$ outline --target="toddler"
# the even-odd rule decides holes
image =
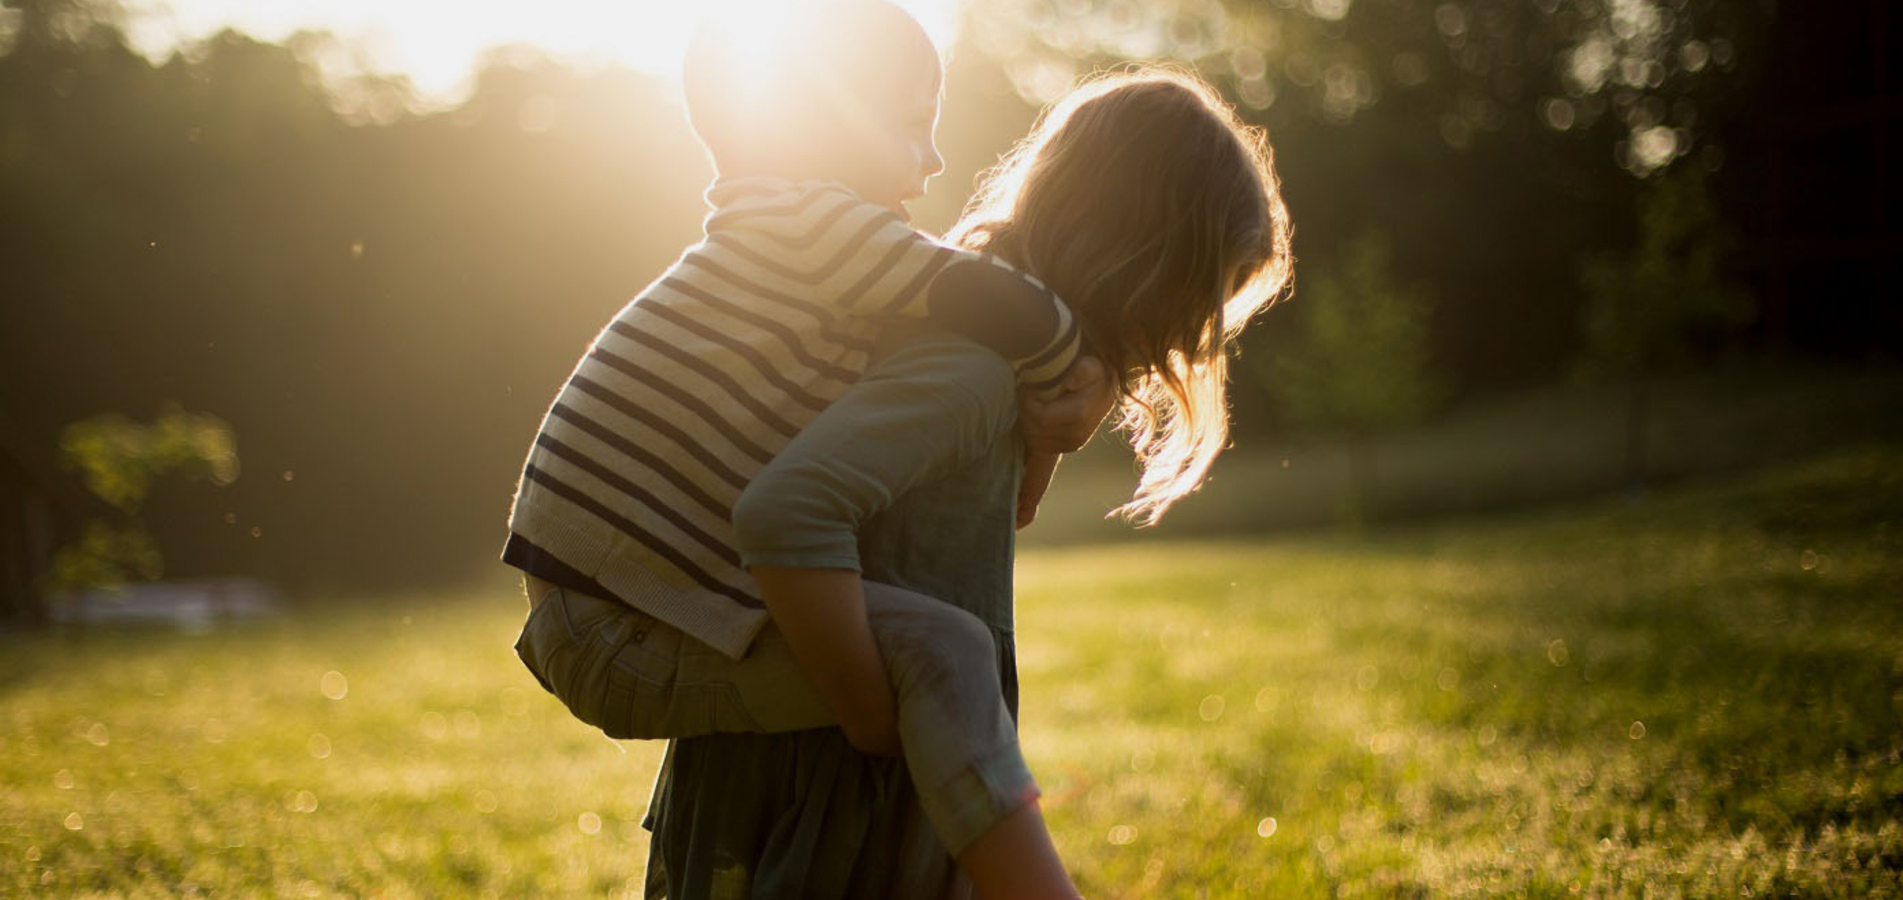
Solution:
[[[516,649],[535,676],[582,720],[617,738],[687,737],[715,732],[791,730],[837,724],[862,751],[905,757],[925,809],[948,849],[965,861],[978,839],[1037,795],[1003,703],[990,632],[968,612],[893,586],[860,582],[851,559],[834,569],[775,566],[737,551],[747,527],[774,517],[747,513],[752,476],[864,372],[873,335],[896,320],[921,318],[966,335],[1003,355],[1038,402],[1025,403],[1028,473],[1019,507],[1034,507],[1058,455],[1084,443],[1112,400],[1106,380],[1077,365],[1081,335],[1067,308],[1043,285],[996,260],[946,246],[910,228],[904,207],[942,167],[933,142],[940,78],[937,52],[913,20],[882,0],[829,0],[761,14],[774,22],[712,23],[695,36],[683,73],[689,116],[717,169],[704,236],[603,328],[550,406],[532,445],[512,508],[504,561],[524,571],[532,609]],[[1027,840],[987,841],[974,871],[1012,873],[977,883],[989,899],[1019,895],[1025,878],[1056,863],[1041,821],[1019,818]]]

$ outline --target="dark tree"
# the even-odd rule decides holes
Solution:
[[[1630,490],[1641,490],[1645,476],[1645,421],[1649,383],[1655,376],[1692,363],[1698,345],[1711,343],[1711,334],[1740,327],[1751,319],[1755,305],[1734,277],[1732,229],[1717,216],[1703,173],[1686,168],[1654,181],[1640,202],[1639,241],[1631,250],[1594,259],[1583,265],[1581,276],[1589,300],[1581,323],[1586,345],[1578,368],[1583,378],[1621,383],[1626,389],[1624,478]]]

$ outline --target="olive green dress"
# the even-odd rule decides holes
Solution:
[[[1015,498],[1022,471],[1022,446],[1013,429],[1016,411],[1012,371],[998,356],[960,338],[899,339],[895,336],[859,383],[819,417],[774,461],[815,470],[815,502],[788,514],[789,549],[772,556],[777,565],[834,566],[854,553],[865,576],[955,603],[985,621],[995,638],[1005,699],[1015,716],[1017,699],[1012,603]],[[866,757],[851,748],[836,727],[771,735],[714,735],[671,742],[644,823],[652,832],[646,897],[676,900],[853,900],[956,897],[969,891],[923,814],[902,760]],[[824,478],[828,470],[850,472],[852,477]]]

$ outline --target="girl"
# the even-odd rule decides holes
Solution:
[[[1204,84],[1183,73],[1153,70],[1100,77],[1060,102],[988,180],[951,237],[1029,271],[1068,299],[1095,353],[1107,363],[1143,473],[1136,494],[1120,511],[1147,524],[1197,486],[1226,439],[1226,351],[1248,320],[1281,292],[1289,277],[1288,227],[1265,143]],[[855,544],[895,498],[986,457],[1009,425],[1010,383],[958,364],[956,352],[931,346],[875,371],[811,424],[754,478],[734,516],[741,548],[773,615],[823,604],[851,613],[862,587]],[[895,723],[854,736],[855,747],[903,748],[926,815],[985,898],[1076,896],[1049,842],[1011,733],[998,649],[1008,643],[1008,604],[990,603],[976,630],[934,613],[946,604],[922,598],[906,612],[925,624],[916,629],[873,625],[890,678],[857,686],[873,695],[897,686]],[[710,866],[783,871],[796,861],[763,859],[770,842],[755,833],[753,846],[720,824],[726,813],[700,805],[714,795],[724,808],[747,803],[732,793],[733,780],[768,767],[709,764],[720,742],[679,741],[673,747],[652,808],[658,865],[673,897],[686,885],[711,882]],[[813,635],[790,630],[761,645],[771,670],[752,683],[674,644],[651,669],[642,650],[616,669],[635,672],[624,693],[647,691],[698,708],[715,708],[692,733],[765,730],[742,698],[772,679],[823,715],[792,728],[822,724],[830,702],[811,703],[811,688],[789,684],[815,665]],[[542,617],[581,641],[626,653],[632,634],[654,628],[607,603],[555,588],[561,612]],[[1009,573],[1009,513],[984,523],[990,533],[954,564]],[[930,569],[931,548],[893,548],[905,551],[910,567]],[[901,564],[887,580],[931,586],[934,578],[908,576]],[[979,600],[934,590],[954,605],[987,606]],[[863,857],[863,843],[839,853]],[[975,722],[984,740],[967,740]]]

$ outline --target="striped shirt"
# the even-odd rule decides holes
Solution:
[[[756,472],[865,372],[873,335],[896,318],[930,317],[990,348],[1010,363],[1022,386],[1048,398],[1079,351],[1080,332],[1068,309],[1045,286],[994,259],[944,245],[910,227],[900,217],[831,183],[749,178],[719,180],[710,190],[704,237],[615,315],[582,357],[543,418],[517,486],[503,559],[555,583],[589,588],[655,616],[734,658],[742,656],[768,615],[734,546],[731,509]]]

